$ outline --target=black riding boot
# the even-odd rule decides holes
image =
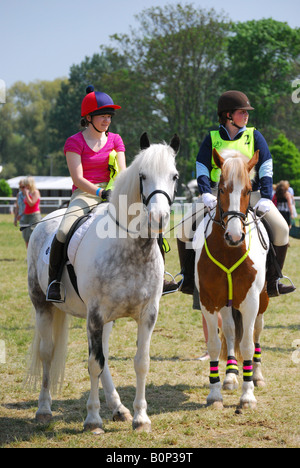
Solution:
[[[64,262],[64,250],[65,244],[57,240],[55,235],[51,246],[49,268],[49,283],[47,293],[46,300],[50,302],[57,302],[61,303],[65,301],[61,297],[61,279],[63,270]]]
[[[279,282],[279,281],[282,276],[279,276],[277,268],[273,262],[268,268],[266,277],[267,281],[267,292],[269,297],[275,297],[283,294],[287,294],[292,292],[296,289],[292,282],[289,286],[283,284]],[[288,247],[288,245],[282,246],[275,246],[274,244],[274,248],[279,266],[282,271]]]
[[[180,262],[181,268],[181,273],[183,277],[183,282],[181,288],[181,292],[186,294],[193,295],[194,291],[195,283],[194,277],[195,259],[195,251],[192,249],[186,249],[186,244],[177,238],[177,243]]]

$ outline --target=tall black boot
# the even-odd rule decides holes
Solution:
[[[195,283],[194,277],[195,261],[195,251],[192,249],[186,249],[186,244],[177,238],[177,244],[180,262],[181,268],[181,273],[183,276],[183,282],[181,288],[181,292],[186,294],[193,295],[194,291]]]
[[[269,297],[275,297],[283,294],[287,294],[292,292],[296,289],[291,280],[289,280],[291,284],[287,286],[279,282],[279,281],[283,276],[279,274],[278,267],[277,269],[274,262],[268,267],[268,269],[266,277],[267,281],[267,292]],[[282,271],[287,253],[288,245],[282,246],[275,246],[274,244],[274,248],[276,255],[277,261],[281,271]]]
[[[46,301],[62,303],[66,300],[61,298],[61,280],[64,264],[64,250],[65,244],[57,240],[55,235],[51,246],[49,268],[49,283],[46,297]]]

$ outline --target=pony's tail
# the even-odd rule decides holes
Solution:
[[[235,309],[232,306],[232,314],[235,326],[235,356],[238,361],[243,361],[243,359],[240,350],[240,343],[242,339],[243,335],[243,326],[242,315],[239,310]],[[225,337],[223,333],[221,333],[221,341],[222,345],[221,349],[220,358],[221,359],[226,361],[228,356],[227,349],[227,345]]]
[[[51,393],[55,395],[61,391],[63,386],[65,367],[67,352],[68,336],[69,322],[68,315],[53,306],[52,336],[53,346],[53,352],[50,371]],[[36,391],[37,384],[40,384],[41,378],[42,363],[40,355],[41,338],[36,321],[34,338],[30,349],[27,375],[23,383]]]

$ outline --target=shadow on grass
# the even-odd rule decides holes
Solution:
[[[1,407],[6,409],[6,417],[0,417],[0,448],[15,442],[28,442],[42,435],[47,438],[51,439],[58,435],[77,435],[83,433],[83,423],[86,416],[86,404],[90,393],[85,391],[79,399],[53,399],[52,407],[53,417],[52,421],[46,425],[38,424],[35,420],[35,414],[38,404],[37,400],[17,403],[9,403],[0,405],[0,411]],[[146,396],[148,404],[148,413],[150,417],[154,415],[182,411],[192,411],[199,410],[206,407],[207,405],[191,401],[189,394],[203,390],[204,387],[192,387],[184,384],[174,385],[165,384],[160,386],[151,384],[146,387]],[[117,389],[120,395],[123,404],[133,413],[132,408],[136,390],[134,386],[125,386]],[[104,392],[100,387],[100,395],[101,407],[100,414],[105,425],[107,421],[111,421],[113,415],[105,403]],[[32,417],[24,417],[25,411],[27,414],[32,411]],[[10,409],[12,414],[11,418],[9,414]],[[127,430],[131,430],[130,424]],[[113,431],[118,430],[114,427]],[[114,423],[122,425],[123,423]],[[80,429],[77,428],[80,423]],[[64,424],[56,424],[60,422]]]

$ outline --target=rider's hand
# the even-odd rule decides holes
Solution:
[[[215,208],[217,204],[217,197],[216,197],[210,193],[203,193],[202,196],[202,200],[205,206],[211,210]]]
[[[272,205],[272,201],[268,199],[262,197],[254,207],[254,211],[257,211],[263,214],[264,214],[270,211]]]
[[[109,201],[111,194],[111,190],[109,189],[110,190],[105,190],[105,189],[101,192],[101,196],[102,200],[104,200]]]

